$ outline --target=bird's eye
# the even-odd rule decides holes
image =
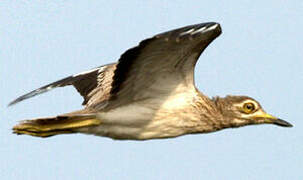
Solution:
[[[255,109],[255,105],[252,103],[246,103],[243,105],[243,109],[245,113],[252,113]]]

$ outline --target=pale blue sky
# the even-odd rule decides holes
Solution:
[[[0,89],[2,94],[0,104],[0,179],[50,180],[55,179],[152,179],[206,179],[210,180],[225,179],[273,179],[278,180],[303,178],[303,130],[302,125],[303,95],[303,40],[302,36],[303,22],[303,1],[272,0],[268,1],[198,1],[194,0],[174,1],[152,0],[148,2],[140,0],[126,1],[77,1],[73,0],[57,1],[21,1],[1,0],[0,6]],[[116,61],[125,50],[135,45],[141,40],[161,32],[184,26],[209,21],[220,22],[224,33],[210,45],[200,58],[196,71],[196,83],[199,89],[210,96],[233,94],[251,96],[260,101],[266,111],[292,123],[294,128],[283,128],[271,125],[255,126],[225,130],[215,133],[185,136],[173,139],[143,141],[115,141],[107,138],[85,135],[63,135],[44,139],[13,135],[10,129],[18,120],[60,114],[81,108],[82,99],[73,88],[62,88],[7,108],[7,104],[16,97],[52,81],[104,64]]]

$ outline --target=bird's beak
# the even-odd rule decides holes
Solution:
[[[293,127],[293,125],[286,121],[278,118],[279,119],[274,120],[273,123],[279,126],[288,127]]]
[[[265,123],[275,124],[276,125],[284,127],[293,127],[293,125],[286,121],[278,118],[266,113],[263,114],[257,117],[260,118],[264,119]]]

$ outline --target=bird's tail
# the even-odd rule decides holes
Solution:
[[[100,125],[101,121],[97,119],[95,114],[75,114],[71,113],[71,114],[62,115],[53,117],[40,118],[36,119],[28,120],[23,121],[17,125],[13,127],[13,133],[19,134],[17,135],[23,134],[40,137],[47,137],[60,134],[76,133],[78,128],[93,126]]]

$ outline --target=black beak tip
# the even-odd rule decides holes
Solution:
[[[276,119],[278,120],[275,120],[274,124],[279,125],[277,126],[288,127],[293,127],[293,125],[286,121],[281,119]]]

